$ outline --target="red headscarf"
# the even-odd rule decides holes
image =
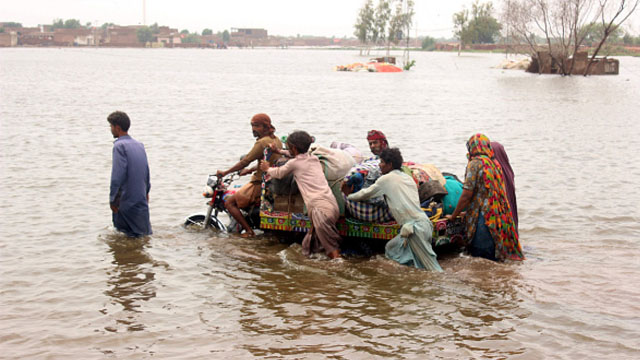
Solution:
[[[370,130],[367,135],[367,140],[380,140],[384,141],[384,143],[388,145],[388,142],[385,135],[380,131],[376,130]]]
[[[254,115],[251,120],[251,123],[254,123],[259,124],[270,129],[269,135],[270,137],[274,137],[275,127],[271,124],[271,120],[269,116],[264,113],[261,113]]]

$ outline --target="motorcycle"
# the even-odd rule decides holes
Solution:
[[[215,229],[219,231],[232,232],[242,232],[242,227],[227,211],[225,207],[225,198],[235,192],[231,188],[231,184],[240,177],[239,173],[235,173],[224,177],[219,177],[214,174],[208,176],[207,185],[202,196],[211,200],[206,202],[207,208],[206,213],[198,213],[190,215],[184,220],[184,227],[193,227],[205,229]],[[240,209],[241,213],[252,229],[259,229],[260,223],[259,206],[252,206],[246,209]],[[230,220],[229,225],[225,225],[219,218],[219,213],[227,213]]]

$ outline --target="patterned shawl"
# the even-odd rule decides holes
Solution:
[[[489,210],[485,214],[485,224],[489,229],[495,244],[495,254],[497,259],[525,260],[516,230],[505,190],[502,168],[498,162],[494,161],[494,153],[492,149],[490,141],[487,136],[479,133],[472,136],[467,143],[468,154],[467,155],[468,160],[476,159],[482,161],[483,175],[484,186],[488,189],[489,197],[487,200],[489,204]]]

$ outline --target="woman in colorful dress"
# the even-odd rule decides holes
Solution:
[[[465,209],[467,209],[464,219],[466,226],[467,248],[471,255],[485,258],[490,260],[501,261],[508,259],[515,260],[524,260],[524,257],[505,190],[503,170],[499,163],[494,160],[494,152],[487,136],[479,133],[472,136],[467,142],[468,160],[462,194],[454,212],[448,218],[455,219]]]

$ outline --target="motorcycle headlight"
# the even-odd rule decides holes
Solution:
[[[203,191],[203,196],[205,197],[209,197],[213,196],[214,191],[212,187],[210,186],[205,186],[204,190]]]

